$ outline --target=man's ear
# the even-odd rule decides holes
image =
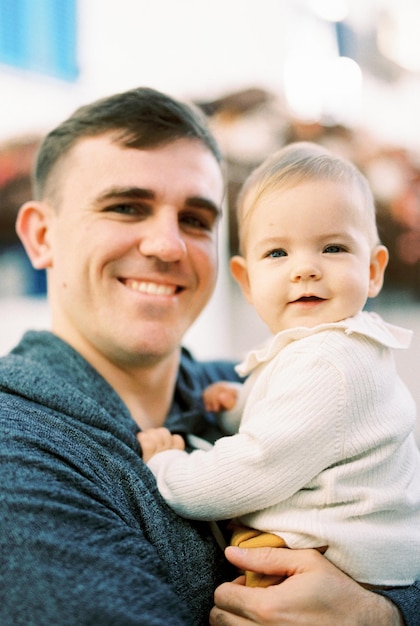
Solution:
[[[248,274],[246,262],[242,256],[236,255],[231,258],[230,263],[230,267],[231,273],[234,278],[240,286],[243,294],[247,301],[252,304],[252,299]]]
[[[385,270],[388,263],[389,256],[388,249],[382,245],[378,245],[373,250],[371,254],[369,289],[368,296],[372,298],[378,295],[381,290],[383,283]]]
[[[50,230],[53,210],[46,202],[30,201],[23,205],[19,211],[16,223],[16,231],[35,269],[45,269],[52,266],[52,252],[50,244]]]

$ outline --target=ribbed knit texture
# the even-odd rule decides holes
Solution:
[[[177,451],[164,452],[152,458],[149,465],[157,477],[159,488],[170,506],[185,517],[205,520],[238,517],[248,526],[281,535],[291,548],[329,545],[326,557],[357,580],[379,585],[408,585],[420,576],[420,456],[412,432],[416,418],[414,401],[396,372],[391,347],[403,347],[407,344],[404,330],[386,325],[374,315],[362,312],[357,318],[313,329],[296,329],[278,334],[267,347],[249,355],[241,371],[252,373],[244,387],[250,391],[238,435],[219,440],[210,452],[197,451],[190,455]]]

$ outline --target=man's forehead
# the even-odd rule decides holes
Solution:
[[[78,152],[88,150],[102,150],[107,148],[112,151],[140,153],[147,154],[156,154],[165,152],[179,146],[184,152],[195,151],[203,151],[209,154],[217,162],[216,158],[208,146],[203,142],[197,138],[191,137],[175,137],[163,143],[150,144],[141,145],[141,140],[136,144],[133,142],[129,143],[129,137],[125,135],[123,129],[113,131],[108,131],[104,133],[83,136],[77,139],[69,150],[69,152]]]
[[[125,146],[118,142],[113,134],[109,133],[103,135],[80,138],[62,159],[55,178],[61,178],[60,186],[76,176],[79,185],[84,184],[96,189],[95,194],[104,198],[117,195],[124,196],[129,195],[151,199],[168,190],[174,193],[177,191],[185,197],[191,205],[206,207],[219,214],[224,192],[223,174],[220,165],[210,151],[201,142],[191,139],[178,139],[160,146],[148,148],[135,148]]]
[[[63,160],[67,160],[77,166],[78,162],[83,162],[84,167],[92,165],[91,168],[108,165],[111,160],[112,168],[118,170],[118,165],[120,160],[127,162],[150,164],[153,172],[154,163],[159,161],[167,169],[179,169],[183,167],[189,167],[196,170],[195,174],[209,175],[223,178],[223,173],[221,165],[207,146],[197,139],[191,138],[175,139],[160,145],[144,147],[138,147],[128,146],[123,143],[120,136],[110,133],[101,135],[84,137],[77,140],[67,154],[63,156]],[[156,170],[157,175],[160,170]]]

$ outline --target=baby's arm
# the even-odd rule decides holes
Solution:
[[[184,440],[179,434],[172,434],[167,428],[163,428],[149,429],[138,433],[137,438],[141,446],[143,459],[146,464],[155,454],[163,451],[172,449],[185,450],[185,444]],[[237,383],[231,383],[227,381],[220,381],[208,386],[203,393],[203,401],[207,411],[221,412],[230,410],[234,408],[237,402],[239,390],[242,386]],[[232,428],[232,432],[237,432],[237,427]]]
[[[142,457],[145,463],[149,461],[151,457],[160,452],[172,449],[185,450],[185,443],[181,435],[173,434],[167,429],[162,427],[139,432],[137,437],[142,449]]]
[[[226,434],[233,434],[237,433],[242,416],[246,395],[243,390],[245,385],[241,383],[235,383],[224,381],[220,381],[208,386],[203,393],[203,401],[207,411],[219,412],[218,420],[220,425]]]
[[[207,411],[217,412],[229,410],[233,409],[236,404],[238,397],[238,385],[227,381],[219,381],[208,386],[203,392],[203,401]]]

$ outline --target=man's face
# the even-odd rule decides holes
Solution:
[[[154,149],[142,150],[122,147],[112,142],[110,136],[82,139],[76,144],[58,167],[58,186],[53,196],[48,239],[52,251],[49,272],[49,292],[52,309],[53,331],[67,341],[92,362],[96,355],[127,367],[153,362],[176,352],[183,335],[200,313],[212,294],[217,274],[217,228],[224,187],[220,166],[209,150],[196,140],[182,139]]]

